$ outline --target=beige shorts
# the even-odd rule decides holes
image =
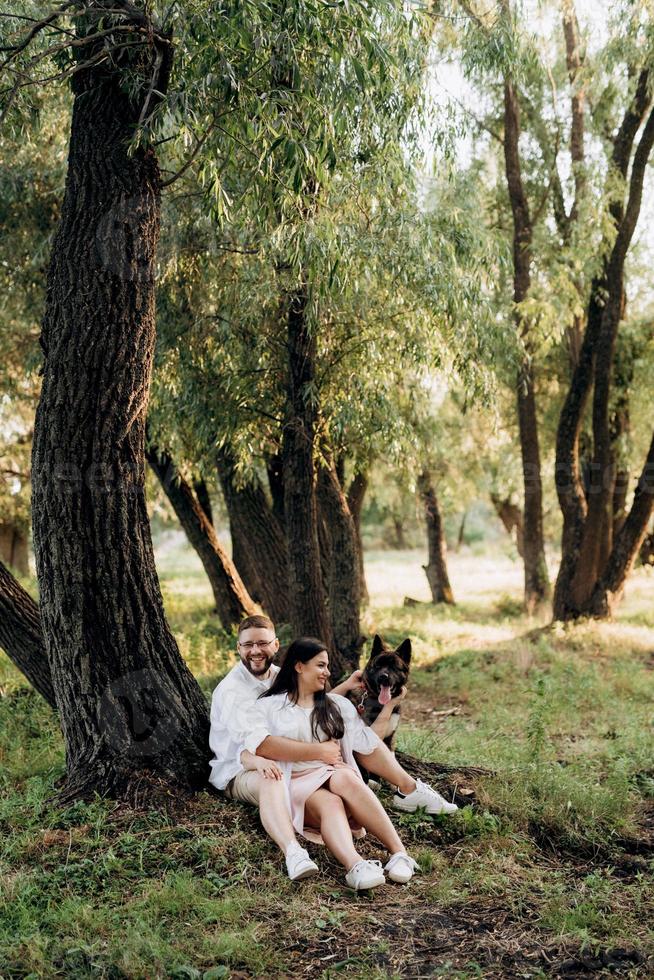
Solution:
[[[244,770],[235,776],[229,783],[225,789],[225,794],[228,798],[247,803],[255,806],[259,806],[259,797],[261,777],[257,771],[251,770]]]

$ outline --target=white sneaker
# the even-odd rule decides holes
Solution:
[[[406,812],[415,812],[419,807],[423,807],[428,814],[452,814],[458,810],[458,806],[447,801],[429,785],[417,778],[416,789],[405,797],[398,792],[393,798],[392,804],[394,809]]]
[[[361,860],[354,865],[347,873],[345,877],[347,885],[357,891],[369,889],[386,883],[380,860]]]
[[[398,883],[406,883],[412,878],[414,873],[418,868],[417,862],[405,852],[397,852],[391,856],[384,869],[388,874],[389,879]]]
[[[297,843],[290,845],[286,853],[286,864],[289,878],[293,881],[298,881],[306,878],[318,873],[319,869],[306,850]]]

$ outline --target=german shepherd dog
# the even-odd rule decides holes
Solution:
[[[372,725],[385,705],[400,693],[408,678],[411,655],[411,640],[406,638],[395,650],[390,649],[378,635],[374,635],[370,657],[363,671],[362,681],[364,689],[360,694],[351,695],[361,717],[368,725]],[[393,752],[395,744],[395,737],[400,717],[400,705],[395,705],[382,740]]]

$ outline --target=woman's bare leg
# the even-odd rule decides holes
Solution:
[[[259,810],[261,822],[267,833],[285,854],[290,844],[297,841],[289,813],[284,780],[266,779],[259,775],[260,782],[259,799]]]
[[[371,773],[384,779],[393,786],[397,786],[401,793],[408,795],[416,789],[416,780],[406,772],[386,745],[382,743],[371,753],[366,755],[359,753],[354,753],[357,760]]]
[[[332,793],[347,801],[347,808],[354,818],[380,841],[388,850],[392,854],[405,849],[390,819],[376,796],[355,772],[350,769],[341,768],[330,777],[329,786]]]
[[[354,847],[351,831],[343,802],[339,795],[335,794],[324,788],[320,788],[308,798],[305,804],[305,820],[308,826],[318,827],[329,850],[347,870],[351,869],[356,863],[362,859]]]

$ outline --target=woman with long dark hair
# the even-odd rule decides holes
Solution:
[[[375,795],[364,782],[354,760],[353,751],[367,755],[380,745],[379,737],[360,719],[351,701],[326,691],[329,674],[328,656],[323,643],[317,639],[304,637],[291,643],[279,672],[269,690],[260,697],[251,735],[244,746],[252,753],[269,736],[280,736],[308,742],[339,741],[343,761],[333,766],[319,762],[278,762],[286,782],[288,802],[294,827],[300,834],[315,841],[324,842],[345,868],[347,884],[358,890],[371,888],[384,883],[384,869],[392,881],[405,883],[411,878],[417,865],[407,853],[388,816]],[[365,861],[354,847],[353,836],[363,836],[366,827],[389,851],[391,857],[383,870],[379,861]]]

